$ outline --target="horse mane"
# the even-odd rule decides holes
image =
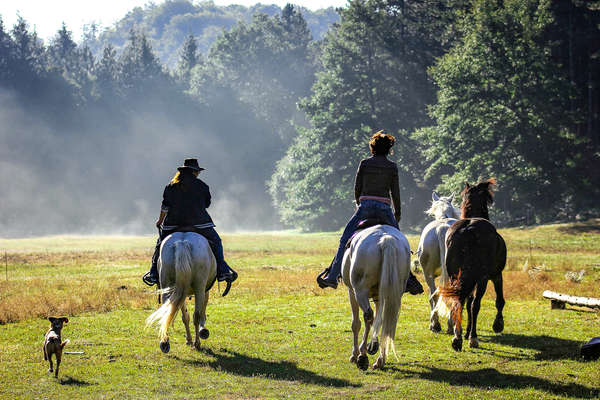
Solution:
[[[469,183],[465,181],[465,187],[461,194],[463,198],[461,206],[461,219],[478,217],[490,220],[489,219],[488,206],[493,203],[493,189],[497,182],[495,178],[491,178],[474,185],[469,185]]]

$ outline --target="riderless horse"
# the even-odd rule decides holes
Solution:
[[[160,326],[160,348],[164,353],[168,353],[170,349],[168,330],[177,312],[181,309],[186,332],[186,344],[193,345],[198,351],[200,347],[200,339],[206,340],[209,336],[209,330],[204,327],[206,319],[206,308],[209,296],[209,290],[216,280],[216,261],[208,242],[203,236],[194,232],[176,232],[166,237],[161,246],[158,266],[162,300],[162,306],[147,318],[147,326],[157,322]],[[195,339],[193,343],[189,325],[190,318],[185,303],[186,297],[193,295],[195,299],[195,307],[193,317],[195,332]]]
[[[492,187],[497,182],[493,178],[475,185],[466,184],[462,194],[461,219],[449,228],[446,237],[446,266],[449,277],[448,283],[438,289],[440,297],[437,306],[439,310],[451,315],[454,322],[454,337],[452,341],[452,347],[459,352],[462,348],[462,309],[466,299],[468,320],[464,339],[469,339],[470,347],[478,347],[477,332],[476,328],[481,299],[485,293],[488,280],[492,280],[496,293],[496,306],[497,312],[493,327],[495,333],[503,332],[504,324],[502,312],[504,305],[502,272],[506,263],[506,244],[489,220],[488,205],[493,203]]]
[[[423,230],[420,239],[417,252],[417,256],[430,292],[429,300],[431,311],[429,329],[436,333],[442,330],[438,318],[438,314],[435,308],[438,298],[435,283],[435,278],[440,275],[440,285],[446,284],[448,277],[444,261],[446,252],[446,246],[445,239],[448,228],[460,218],[460,210],[452,205],[454,194],[446,197],[439,197],[436,192],[432,192],[432,205],[425,213],[435,218],[435,220],[429,223]],[[452,333],[452,321],[448,318],[448,333]]]
[[[408,279],[410,265],[410,247],[406,238],[397,228],[387,225],[376,225],[359,232],[352,238],[349,247],[344,254],[342,276],[344,284],[347,286],[352,310],[353,351],[350,361],[355,362],[360,369],[368,369],[368,354],[375,354],[380,346],[380,354],[373,366],[374,369],[383,368],[390,346],[395,354],[394,339],[401,299]],[[358,337],[361,326],[359,310],[362,310],[365,328],[361,344],[358,346]],[[370,328],[374,327],[371,342],[367,345]],[[375,316],[369,301],[370,297],[375,302]],[[381,347],[377,338],[381,328]]]

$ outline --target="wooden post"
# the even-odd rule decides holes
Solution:
[[[551,309],[565,309],[565,305],[568,304],[592,308],[600,308],[600,299],[596,298],[573,296],[558,293],[547,290],[543,292],[543,297],[551,300]]]

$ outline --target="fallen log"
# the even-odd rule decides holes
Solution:
[[[543,297],[551,300],[551,309],[564,309],[566,304],[581,306],[592,308],[600,308],[600,299],[596,298],[573,296],[558,293],[547,290],[543,292]]]

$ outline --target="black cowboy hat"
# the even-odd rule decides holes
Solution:
[[[197,159],[193,158],[187,158],[189,159],[185,159],[184,164],[183,166],[177,167],[178,171],[182,171],[186,169],[191,169],[191,170],[200,172],[201,171],[205,169],[200,167],[199,167]]]

